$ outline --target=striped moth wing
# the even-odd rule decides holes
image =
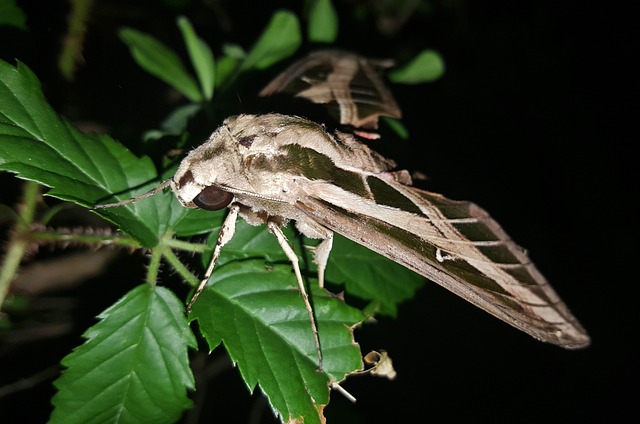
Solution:
[[[393,171],[393,162],[385,159],[347,133],[328,134],[321,124],[297,117],[277,114],[232,116],[203,144],[187,156],[171,181],[172,188],[184,207],[196,207],[201,196],[212,190],[249,222],[258,222],[260,217],[276,218],[280,224],[293,220],[301,232],[310,237],[325,239],[326,249],[316,249],[319,274],[323,272],[329,252],[332,233],[336,232],[383,255],[437,283],[500,319],[540,340],[568,348],[580,348],[589,344],[589,336],[525,253],[483,209],[470,202],[449,200],[440,195],[410,186],[402,171]]]
[[[285,93],[297,97],[306,99],[314,103],[326,105],[339,124],[363,130],[377,130],[379,116],[386,116],[394,118],[401,118],[401,111],[389,90],[382,80],[381,73],[394,65],[393,61],[369,59],[353,53],[339,50],[320,50],[312,53],[293,64],[273,80],[260,92],[260,96],[269,96],[280,93]]]

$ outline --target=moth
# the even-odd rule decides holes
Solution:
[[[471,202],[450,200],[441,195],[413,187],[407,170],[395,170],[395,163],[372,150],[352,134],[337,130],[330,134],[323,125],[297,116],[269,113],[257,115],[241,115],[230,117],[201,145],[190,152],[182,161],[175,175],[148,193],[117,203],[95,206],[99,208],[120,206],[154,194],[169,186],[183,207],[210,210],[230,209],[219,234],[209,266],[187,309],[191,307],[208,282],[223,247],[232,238],[238,215],[252,225],[266,224],[292,263],[297,282],[310,319],[318,354],[318,366],[322,369],[322,357],[317,328],[296,255],[280,228],[292,220],[302,235],[321,240],[313,252],[320,286],[324,286],[324,275],[335,232],[380,254],[428,278],[500,319],[540,340],[571,349],[587,346],[590,342],[587,333],[530,260],[527,255],[484,210]],[[345,116],[359,116],[358,120],[344,123],[365,122],[374,129],[381,111],[375,111],[368,119],[366,114],[346,112]],[[326,64],[327,70],[344,69],[352,65],[340,64],[346,57],[338,55]],[[336,98],[336,103],[352,110],[353,104]],[[315,69],[321,66],[313,62],[306,68]],[[334,79],[328,75],[317,84]],[[386,88],[377,95],[381,99],[385,97]],[[309,72],[296,71],[295,75],[307,75]],[[342,91],[331,88],[334,94]]]
[[[440,195],[409,186],[406,171],[394,171],[394,162],[383,157],[347,133],[328,134],[322,125],[299,117],[276,114],[235,116],[227,119],[204,144],[193,150],[184,158],[173,178],[158,186],[151,194],[170,186],[183,207],[211,210],[230,208],[214,251],[214,257],[204,280],[208,280],[220,250],[232,237],[237,215],[254,225],[266,223],[293,263],[301,292],[304,286],[295,255],[279,227],[293,220],[297,229],[307,237],[323,239],[315,251],[320,284],[324,281],[324,272],[335,232],[369,248],[432,280],[506,322],[538,339],[568,348],[580,348],[590,343],[587,334],[524,252],[484,210],[470,202],[450,200]],[[194,297],[203,289],[202,284]]]
[[[377,129],[379,115],[398,119],[402,117],[401,111],[391,93],[381,78],[381,73],[395,64],[392,60],[378,59],[370,59],[353,53],[340,50],[321,50],[313,52],[290,66],[262,89],[259,96],[269,96],[280,93],[286,93],[296,97],[303,98],[317,104],[325,104],[334,117],[341,125],[349,126],[356,130],[357,134],[366,138],[377,137],[373,131]]]

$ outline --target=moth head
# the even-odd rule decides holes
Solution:
[[[240,159],[236,145],[227,126],[224,124],[212,134],[208,140],[189,153],[182,161],[171,181],[171,188],[182,205],[188,208],[199,208],[207,210],[221,210],[230,204],[234,198],[232,191],[224,187],[234,187],[234,177],[237,173]]]
[[[191,208],[199,208],[212,211],[224,209],[233,201],[234,195],[230,192],[215,184],[209,185],[203,185],[195,180],[193,172],[187,168],[184,171],[182,165],[171,181],[171,186],[177,198],[184,207]]]
[[[281,132],[291,129],[296,137],[302,132],[308,132],[311,125],[316,132],[319,125],[301,118],[277,114],[267,114],[263,115],[240,115],[229,117],[204,143],[193,150],[184,158],[171,181],[171,186],[176,196],[183,206],[190,208],[200,208],[210,210],[217,210],[226,207],[233,201],[234,197],[256,192],[251,170],[252,158],[258,156],[266,157],[274,153],[275,140]]]

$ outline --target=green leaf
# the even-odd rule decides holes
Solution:
[[[379,118],[399,137],[403,140],[407,140],[409,137],[409,133],[407,129],[404,125],[400,120],[388,117],[382,116]]]
[[[173,230],[177,236],[192,236],[210,232],[217,235],[228,210],[210,211],[202,209],[191,209],[182,219],[173,225]]]
[[[398,305],[414,296],[416,291],[424,285],[423,277],[361,245],[335,234],[333,248],[329,256],[325,278],[328,284],[343,285],[348,294],[373,303],[376,312],[396,317]],[[248,225],[243,219],[238,219],[234,236],[222,250],[218,266],[240,259],[260,258],[269,263],[289,263],[288,259],[278,244],[275,238],[267,229],[265,225],[259,226]],[[312,252],[304,247],[300,239],[290,226],[283,229],[290,243],[299,256],[301,267],[312,257]],[[225,215],[216,215],[214,224],[211,218],[202,224],[213,224],[207,245],[214,246]],[[207,268],[211,255],[211,250],[203,256],[203,266]],[[317,270],[314,264],[310,262],[309,271],[314,274]],[[305,243],[314,241],[307,239]]]
[[[202,104],[189,103],[176,108],[163,120],[159,129],[146,131],[142,138],[146,142],[155,140],[167,136],[178,136],[184,134],[186,131],[189,120],[197,114],[202,108]]]
[[[38,80],[28,68],[19,62],[16,68],[0,60],[0,165],[0,169],[16,173],[20,178],[32,180],[51,188],[48,195],[82,205],[92,205],[100,201],[129,198],[134,194],[146,192],[157,183],[157,171],[148,157],[138,158],[119,143],[108,136],[82,134],[55,113],[45,100]],[[100,214],[116,224],[146,247],[156,246],[159,236],[187,212],[170,193],[163,193],[123,207],[100,210]]]
[[[222,86],[226,82],[227,82],[237,68],[240,61],[234,58],[228,56],[224,56],[216,62],[216,87]]]
[[[77,423],[173,423],[179,418],[184,410],[192,405],[186,391],[194,388],[194,379],[188,364],[188,347],[195,348],[196,342],[184,315],[183,303],[167,289],[144,284],[135,288],[112,306],[99,315],[100,321],[83,335],[88,340],[63,359],[62,364],[67,368],[54,384],[58,390],[52,401],[55,408],[49,422],[66,424]]]
[[[418,289],[424,285],[425,278],[365,247],[336,234],[327,266],[326,275],[327,282],[338,284],[344,284],[346,292],[359,298],[372,301],[379,313],[396,317],[398,304],[413,297]]]
[[[237,223],[235,235],[224,248],[220,257],[219,264],[222,265],[233,260],[255,258],[261,258],[270,263],[274,263],[279,261],[289,263],[289,260],[275,238],[268,230],[266,225],[256,226],[248,224],[240,218]],[[299,242],[297,235],[290,226],[283,228],[283,232],[294,249],[301,257],[302,246]],[[213,246],[218,236],[219,228],[212,231],[208,245]],[[204,263],[208,264],[209,257],[206,257]]]
[[[312,4],[309,10],[308,19],[308,27],[307,34],[309,41],[323,43],[332,43],[336,40],[338,32],[338,18],[335,10],[332,4],[331,0],[313,0]]]
[[[203,100],[203,96],[194,79],[188,72],[177,54],[153,37],[149,35],[131,28],[122,28],[119,33],[121,40],[127,44],[134,59],[143,69],[162,80],[173,87],[184,95],[192,102],[196,103]]]
[[[251,69],[264,69],[292,55],[299,47],[301,43],[301,37],[299,21],[295,15],[288,11],[276,11],[272,17],[268,25],[250,51],[241,66],[241,71],[245,71]]]
[[[291,263],[275,238],[267,229],[266,225],[254,226],[247,223],[242,219],[238,219],[233,237],[222,250],[216,266],[220,267],[231,261],[260,258],[268,263]],[[213,224],[206,245],[210,247],[202,256],[202,264],[205,270],[208,267],[225,215],[215,216],[215,221],[209,220],[207,224]],[[301,264],[305,263],[305,259],[301,253],[304,248],[300,239],[290,226],[283,228],[283,232],[294,250],[298,252]]]
[[[15,0],[3,0],[0,4],[0,26],[12,26],[19,29],[23,30],[27,30],[26,21],[26,16],[22,9],[15,4]]]
[[[389,78],[392,82],[406,84],[417,84],[434,81],[443,75],[445,68],[444,61],[438,52],[431,50],[425,50],[420,53],[409,63],[402,67],[390,72]]]
[[[216,63],[216,87],[220,87],[229,81],[233,81],[233,78],[237,76],[235,72],[244,61],[246,57],[246,52],[239,45],[231,43],[226,43],[222,46],[223,56]]]
[[[290,266],[278,265],[266,270],[261,260],[230,263],[216,270],[208,287],[195,304],[190,318],[195,318],[211,349],[223,342],[232,360],[236,363],[245,382],[253,392],[257,384],[268,397],[272,407],[281,415],[284,422],[296,420],[312,423],[323,422],[323,410],[329,399],[329,383],[343,380],[348,373],[362,369],[361,355],[358,346],[353,340],[353,326],[362,321],[364,314],[312,284],[311,295],[321,341],[324,365],[322,371],[317,370],[317,354],[309,318]]]
[[[194,68],[199,79],[201,90],[206,100],[212,99],[215,85],[215,63],[213,54],[210,48],[202,39],[198,37],[189,21],[186,17],[180,16],[177,22],[182,34]]]
[[[237,44],[233,43],[226,43],[222,45],[223,54],[227,57],[229,57],[239,61],[246,58],[247,54],[241,46]]]
[[[30,70],[20,62],[16,68],[0,60],[0,165],[0,169],[16,173],[20,178],[32,180],[51,188],[48,195],[86,206],[126,199],[148,191],[159,183],[157,172],[149,157],[138,158],[118,142],[107,136],[81,133],[54,112],[43,96],[39,82]],[[99,210],[99,214],[112,222],[147,247],[156,246],[161,235],[184,222],[194,221],[190,216],[199,212],[184,208],[177,200],[171,191],[167,191],[125,206]],[[200,221],[199,234],[214,226]]]

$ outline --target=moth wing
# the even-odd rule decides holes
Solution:
[[[323,50],[314,52],[293,64],[274,79],[260,93],[261,97],[281,93],[286,93],[307,99],[314,103],[327,105],[338,116],[341,124],[366,129],[377,129],[379,115],[401,118],[401,110],[380,76],[382,70],[391,66],[392,61],[371,60],[352,53],[336,50]]]
[[[343,205],[336,205],[326,198],[307,197],[298,202],[298,207],[305,215],[347,238],[397,262],[437,283],[498,318],[540,340],[569,348],[580,348],[589,344],[589,337],[542,275],[529,260],[525,252],[510,239],[494,219],[473,203],[449,200],[439,195],[410,187],[402,187],[403,192],[411,202],[421,207],[423,213],[415,213],[416,227],[430,228],[427,236],[393,225],[383,218],[386,211],[370,205],[365,212],[350,209]],[[383,209],[389,210],[389,206],[376,206]]]

